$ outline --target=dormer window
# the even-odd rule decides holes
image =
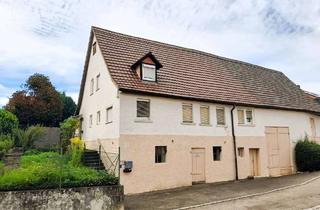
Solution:
[[[142,67],[142,80],[152,81],[156,81],[156,69],[155,65],[145,64],[143,62]]]
[[[149,52],[137,61],[131,66],[131,68],[141,80],[146,81],[156,82],[157,80],[157,72],[161,67],[162,69],[162,65],[151,52]]]

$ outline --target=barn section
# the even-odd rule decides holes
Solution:
[[[289,128],[287,127],[266,127],[265,129],[268,153],[268,161],[269,175],[272,176],[279,176],[292,174],[293,170],[291,152],[291,146],[289,132]]]

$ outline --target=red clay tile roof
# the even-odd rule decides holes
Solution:
[[[284,109],[310,112],[320,114],[320,105],[313,100],[302,90],[281,72],[239,61],[222,57],[199,51],[171,45],[118,33],[95,27],[92,27],[92,32],[96,37],[99,46],[112,77],[120,90],[139,93],[164,96],[216,102],[227,104],[245,105],[259,107]],[[150,51],[163,66],[158,72],[157,83],[153,83],[141,81],[130,66]],[[87,61],[86,61],[84,74],[79,97],[79,109],[80,109],[83,91],[83,87],[86,74]],[[92,33],[87,51],[90,52],[92,40]]]

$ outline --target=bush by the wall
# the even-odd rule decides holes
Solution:
[[[298,142],[295,147],[295,153],[296,163],[298,171],[316,171],[320,170],[320,145],[314,142],[312,142],[307,139]]]

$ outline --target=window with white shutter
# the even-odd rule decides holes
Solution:
[[[238,109],[237,114],[238,112],[238,124],[241,125],[254,125],[254,117],[253,110],[251,109]]]
[[[143,80],[152,81],[156,81],[156,69],[155,65],[143,64],[142,65],[142,78]]]
[[[220,107],[219,107],[217,108],[216,108],[217,124],[218,125],[225,125],[225,109]]]
[[[150,100],[140,99],[138,99],[137,102],[137,117],[140,118],[150,118]]]
[[[210,123],[209,108],[210,107],[206,105],[202,105],[201,107],[200,105],[200,119],[201,125],[209,125]]]
[[[237,111],[238,115],[238,124],[242,125],[245,124],[244,110],[239,110]]]
[[[192,104],[183,104],[182,107],[183,123],[193,123],[193,117]]]

